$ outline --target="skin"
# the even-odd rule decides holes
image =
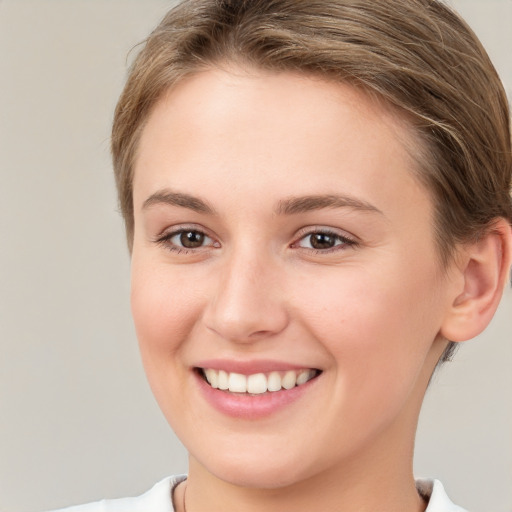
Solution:
[[[415,490],[412,469],[413,444],[419,410],[430,375],[446,344],[442,332],[454,302],[464,284],[457,267],[441,270],[434,240],[431,198],[412,173],[415,140],[399,119],[354,88],[291,73],[272,74],[237,68],[227,70],[213,69],[190,76],[172,89],[155,107],[142,134],[134,176],[135,231],[132,260],[132,309],[146,373],[162,411],[190,453],[189,477],[185,487],[187,512],[224,510],[421,511],[426,506]],[[251,420],[228,417],[212,407],[198,391],[194,367],[202,360],[215,358],[239,361],[271,359],[323,371],[301,398],[268,417]],[[277,212],[279,205],[293,197],[333,194],[349,197],[352,205],[323,207],[303,212]],[[201,199],[215,212],[199,211],[194,203],[171,204],[154,195],[165,190]],[[310,234],[327,230],[352,241],[348,244],[337,238],[333,249],[312,250]],[[184,251],[174,233],[180,229],[206,233],[204,246]],[[182,509],[184,485],[175,492],[178,510]]]

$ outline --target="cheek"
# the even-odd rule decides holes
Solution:
[[[168,364],[170,356],[179,350],[197,319],[199,307],[199,301],[196,290],[178,273],[170,273],[168,268],[163,267],[154,262],[143,263],[134,258],[132,262],[131,295],[131,309],[142,355],[145,365],[149,358],[154,359],[153,364]]]
[[[160,266],[154,262],[139,262],[137,258],[132,258],[131,307],[142,360],[148,382],[161,409],[173,429],[180,431],[180,424],[175,424],[177,418],[183,416],[188,407],[187,396],[181,392],[183,382],[188,378],[188,371],[184,359],[185,348],[199,317],[200,303],[197,293],[187,280],[178,273],[170,273],[168,268]]]
[[[412,335],[414,339],[421,338],[422,334],[432,335],[432,329],[437,330],[441,311],[441,299],[436,268],[428,262],[413,262],[411,258],[389,258],[390,262],[383,258],[377,258],[377,264],[339,274],[336,284],[335,276],[324,301],[332,304],[327,312],[332,318],[340,320],[339,324],[348,329],[351,335],[362,335],[366,332],[370,338],[361,340],[374,344],[379,344],[379,340],[390,337],[396,337],[397,342]]]
[[[308,327],[331,355],[340,377],[341,382],[361,390],[369,388],[372,382],[379,382],[384,384],[375,396],[413,381],[421,370],[428,352],[440,328],[442,315],[441,301],[436,284],[435,270],[427,266],[420,272],[411,265],[388,265],[382,264],[378,269],[361,271],[353,268],[345,272],[339,268],[330,278],[321,281],[330,283],[328,289],[313,279],[305,284],[309,292],[302,305]]]

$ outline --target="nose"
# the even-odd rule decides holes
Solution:
[[[215,288],[204,313],[204,321],[208,329],[227,340],[240,343],[249,343],[274,336],[285,329],[289,321],[283,285],[283,274],[277,263],[270,258],[255,254],[243,254],[239,252],[233,254],[222,263],[222,267],[215,278]]]

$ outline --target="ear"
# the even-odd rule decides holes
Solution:
[[[502,296],[504,287],[508,281],[512,256],[512,229],[509,223],[504,219],[500,218],[492,226],[478,241],[469,245],[462,247],[457,267],[454,271],[459,274],[453,283],[456,283],[450,306],[444,319],[440,332],[444,338],[455,342],[468,340],[480,334],[487,326],[491,320],[497,308]]]

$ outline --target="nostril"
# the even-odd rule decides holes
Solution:
[[[271,334],[271,331],[267,331],[261,330],[252,333],[248,336],[251,338],[259,338],[269,336],[267,335]]]
[[[264,314],[262,319],[255,316],[252,317],[248,316],[238,319],[231,318],[227,320],[220,317],[211,316],[205,320],[206,327],[209,331],[226,340],[239,343],[250,343],[269,338],[276,335],[284,330],[288,324],[288,320],[285,314],[281,314],[281,318],[270,318]],[[260,327],[267,327],[266,329]]]

